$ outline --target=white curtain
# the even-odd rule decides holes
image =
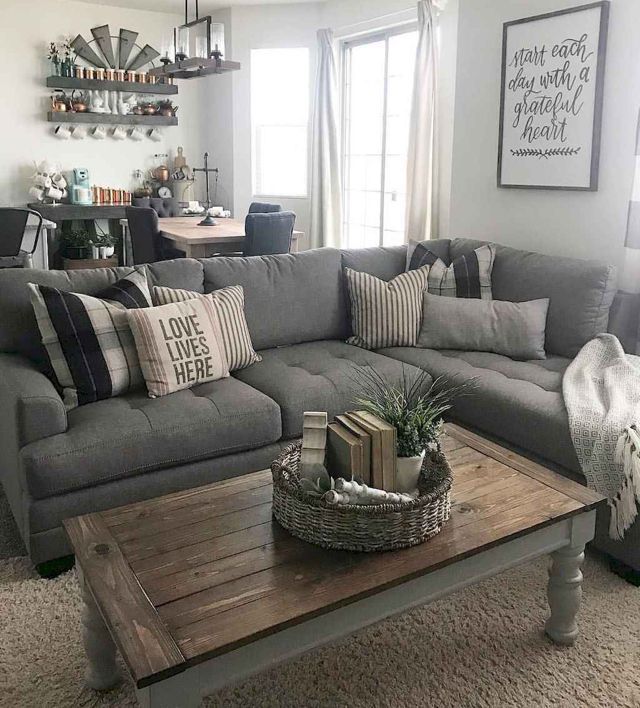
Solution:
[[[318,66],[316,83],[313,125],[311,201],[311,247],[329,246],[340,247],[341,243],[342,211],[342,199],[340,166],[338,70],[332,31],[328,29],[318,30]]]
[[[635,174],[629,206],[625,247],[625,257],[620,286],[623,292],[632,294],[637,296],[640,292],[640,117],[639,115],[635,151]],[[636,353],[640,354],[640,323],[636,322],[631,324],[636,334]]]
[[[437,237],[438,204],[437,143],[437,83],[438,63],[436,34],[437,24],[437,3],[433,0],[421,0],[418,4],[418,29],[419,35],[417,48],[410,125],[407,173],[406,239],[423,240]]]

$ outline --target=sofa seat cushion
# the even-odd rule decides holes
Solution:
[[[390,348],[379,351],[385,355],[421,367],[435,377],[443,376],[456,382],[476,378],[477,386],[473,393],[458,399],[452,412],[456,419],[574,472],[581,472],[570,436],[567,416],[562,393],[562,380],[564,372],[571,360],[553,355],[544,360],[518,361],[494,353],[402,348]]]
[[[336,415],[354,407],[353,396],[356,387],[353,380],[353,371],[356,365],[371,365],[384,376],[398,378],[402,372],[402,362],[339,341],[327,340],[300,344],[260,351],[263,360],[244,370],[234,372],[234,376],[263,392],[279,404],[282,415],[283,437],[289,439],[300,436],[302,432],[303,412],[308,411],[327,411],[330,420]],[[409,371],[414,367],[404,367]]]
[[[280,410],[275,402],[259,391],[235,379],[228,377],[152,400],[143,392],[137,392],[84,406],[68,413],[68,431],[25,446],[21,451],[22,469],[29,492],[33,498],[42,498],[167,467],[171,467],[259,447],[279,440],[281,436]]]

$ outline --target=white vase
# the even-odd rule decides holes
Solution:
[[[399,493],[410,493],[416,490],[418,485],[418,481],[425,455],[425,450],[420,455],[409,457],[397,457],[396,486],[395,491]]]

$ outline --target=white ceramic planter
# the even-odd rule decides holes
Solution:
[[[421,455],[410,457],[397,457],[396,492],[403,493],[411,493],[417,489],[419,475],[425,456],[425,450]]]

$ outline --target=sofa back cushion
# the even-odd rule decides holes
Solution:
[[[241,285],[244,289],[246,317],[254,346],[257,350],[311,341],[346,338],[349,330],[345,304],[345,295],[341,280],[342,276],[340,250],[322,248],[294,254],[246,257],[219,257],[203,259],[205,293],[233,285]]]
[[[598,334],[607,331],[609,311],[615,295],[615,267],[597,262],[545,255],[494,244],[496,249],[496,255],[492,279],[493,299],[518,302],[550,298],[546,335],[546,350],[551,353],[567,357],[574,357],[584,344]],[[452,259],[475,249],[484,242],[470,239],[453,239],[450,248]]]
[[[91,295],[96,294],[133,271],[132,267],[109,268],[67,271],[30,269],[0,269],[0,351],[20,354],[36,362],[41,368],[48,369],[48,360],[43,346],[31,303],[27,283],[48,286],[63,291]],[[180,259],[146,266],[149,278],[153,284],[180,287],[202,291],[202,265],[195,259]]]

